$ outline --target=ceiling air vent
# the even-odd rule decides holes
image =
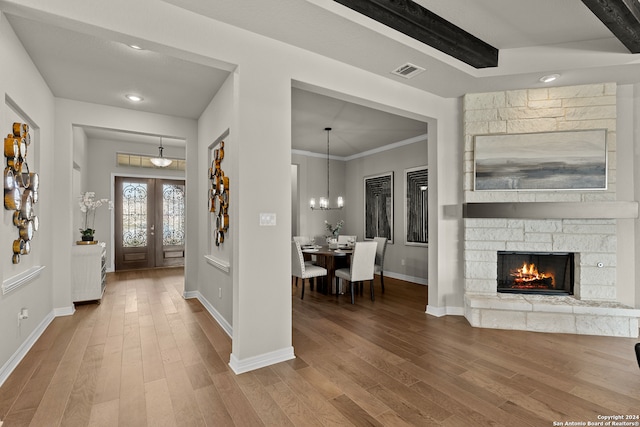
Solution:
[[[403,65],[392,71],[391,73],[407,79],[412,78],[421,73],[426,70],[425,69],[416,65],[409,63]]]

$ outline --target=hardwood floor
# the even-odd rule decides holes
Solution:
[[[452,316],[437,318],[424,314],[427,287],[385,278],[386,293],[382,295],[376,281],[376,301],[371,303],[366,292],[351,306],[348,296],[326,296],[307,289],[304,301],[299,298],[300,287],[292,287],[294,360],[236,376],[228,366],[231,340],[197,301],[182,299],[183,279],[181,268],[109,274],[107,290],[102,304],[79,305],[74,316],[56,318],[0,389],[0,417],[4,426],[259,426],[322,426],[326,425],[385,426],[552,426],[554,422],[598,422],[598,415],[640,415],[640,371],[635,360],[633,339],[492,330],[471,328],[463,317]]]

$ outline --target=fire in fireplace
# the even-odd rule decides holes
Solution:
[[[498,292],[557,295],[572,295],[574,283],[574,253],[515,252],[498,251]]]

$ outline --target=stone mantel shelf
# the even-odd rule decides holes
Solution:
[[[638,201],[598,201],[596,202],[536,202],[494,203],[490,202],[484,203],[466,203],[463,207],[463,218],[498,218],[521,219],[638,219]]]

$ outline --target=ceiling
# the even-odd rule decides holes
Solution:
[[[558,73],[561,77],[551,85],[560,86],[601,82],[635,83],[640,81],[640,55],[630,53],[580,0],[487,0],[461,1],[415,0],[419,4],[491,45],[499,49],[499,66],[477,69],[368,18],[331,0],[209,0],[165,0],[165,2],[335,59],[443,97],[459,97],[464,93],[542,87],[539,78],[544,74]],[[121,41],[97,37],[79,29],[75,31],[38,21],[36,16],[18,16],[7,12],[8,20],[55,96],[82,101],[182,117],[198,118],[227,76],[230,68],[222,69],[204,61],[192,61],[153,46],[143,46],[144,50],[134,50]],[[294,149],[326,153],[326,126],[331,126],[331,153],[342,157],[372,149],[381,144],[401,141],[426,133],[423,123],[298,89],[293,90],[292,138]],[[408,61],[427,70],[410,80],[389,73]],[[145,99],[140,103],[131,105],[123,96],[128,93],[141,94]],[[157,144],[157,136],[148,137],[150,143]]]
[[[324,129],[331,126],[329,140],[330,156],[349,157],[384,146],[413,139],[426,134],[427,130],[426,123],[380,111],[375,109],[351,103],[300,89],[292,88],[292,148],[298,150],[326,154],[327,146],[327,134]]]

